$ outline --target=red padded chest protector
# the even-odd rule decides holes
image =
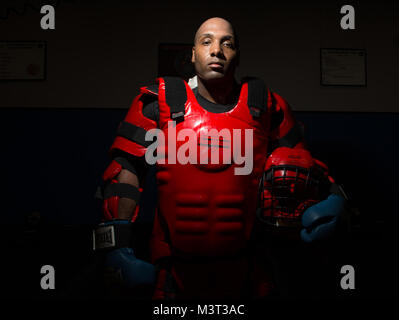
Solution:
[[[242,84],[238,102],[231,111],[223,113],[213,113],[206,110],[199,105],[191,88],[184,82],[187,97],[184,107],[184,121],[178,122],[174,129],[176,136],[185,133],[183,129],[192,129],[195,134],[198,164],[188,163],[182,164],[177,161],[173,164],[169,163],[162,164],[158,163],[157,179],[159,196],[158,210],[155,222],[153,239],[157,244],[157,240],[169,246],[168,250],[174,254],[200,256],[216,256],[233,254],[247,245],[255,217],[257,193],[266,159],[270,123],[267,109],[257,117],[253,117],[247,104],[248,98],[248,83]],[[245,129],[252,130],[253,140],[253,169],[246,175],[236,175],[235,168],[242,166],[234,162],[234,145],[241,147],[241,156],[245,155]],[[171,107],[167,103],[164,78],[159,78],[159,108],[160,112],[159,127],[165,134],[165,141],[168,142],[168,122],[172,121],[171,116]],[[166,144],[164,152],[167,160],[168,153],[178,151],[191,137],[179,142],[174,138],[174,146]],[[200,155],[205,152],[208,156],[208,163],[211,162],[212,153],[219,152],[219,162],[215,164],[200,164]],[[213,133],[205,139],[202,134],[211,129],[228,134],[221,138]],[[232,163],[223,163],[223,152],[230,152]],[[157,259],[156,247],[156,243],[153,260]],[[161,236],[165,239],[156,239]]]

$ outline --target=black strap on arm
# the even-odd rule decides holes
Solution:
[[[122,168],[127,170],[136,175],[137,177],[137,172],[135,167],[132,162],[127,159],[128,158],[122,157],[115,157],[114,160],[119,163],[122,167]]]
[[[292,148],[301,141],[302,141],[304,136],[303,127],[297,122],[296,122],[286,135],[276,141],[279,147],[287,147]]]
[[[255,118],[259,118],[263,112],[267,111],[268,92],[267,88],[263,80],[253,77],[249,77],[244,79],[248,86],[248,93],[247,104],[250,110],[251,115]]]
[[[141,159],[136,158],[117,149],[113,159],[121,165],[123,169],[125,169],[134,174],[138,177],[139,181],[143,181],[143,175],[146,173],[147,169],[145,166],[141,165]],[[126,197],[133,199],[138,202],[140,198],[140,194],[139,190],[135,187],[130,185],[132,187],[126,186],[128,187],[121,186],[117,187],[113,186],[116,184],[106,184],[105,189],[103,183],[97,187],[94,198],[102,201],[110,196],[117,195],[122,196],[118,194],[114,194],[118,190],[114,188],[122,189],[123,194],[131,195]]]
[[[128,198],[136,201],[136,203],[139,201],[140,197],[140,192],[138,188],[130,184],[122,183],[110,183],[105,186],[104,191],[104,199],[107,199],[114,196],[118,196],[122,198]]]
[[[145,138],[147,131],[144,129],[135,125],[125,121],[122,121],[119,126],[117,131],[117,135],[125,138],[136,143],[145,147],[147,147],[152,144],[152,141],[146,141]]]
[[[165,83],[165,92],[166,102],[170,109],[170,118],[178,123],[184,120],[185,110],[185,104],[187,100],[187,94],[185,85],[182,79],[177,77],[170,77],[168,76],[163,78]]]

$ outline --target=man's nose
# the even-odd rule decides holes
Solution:
[[[223,51],[220,45],[218,44],[220,43],[215,42],[211,47],[211,55],[214,56],[218,56],[223,55]]]

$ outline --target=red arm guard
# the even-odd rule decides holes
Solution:
[[[279,122],[280,121],[279,125],[271,130],[270,135],[271,142],[275,144],[275,147],[279,147],[283,146],[293,148],[305,148],[305,144],[303,134],[303,125],[296,121],[291,109],[287,102],[279,95],[273,92],[269,96],[268,102],[268,106],[271,113],[280,116]]]
[[[149,130],[157,127],[156,122],[147,118],[143,114],[143,95],[157,95],[146,87],[140,89],[142,93],[135,98],[125,118],[119,125],[117,135],[111,147],[109,152],[111,156],[118,150],[136,157],[140,157],[144,156],[147,149],[145,138],[145,133]],[[107,190],[112,190],[108,193],[112,196],[104,196],[103,205],[103,218],[106,220],[119,219],[118,210],[120,198],[125,197],[130,198],[136,201],[136,207],[130,222],[135,222],[139,209],[138,202],[139,196],[143,189],[138,189],[131,185],[120,183],[116,179],[119,173],[128,165],[127,160],[118,158],[113,160],[106,170],[103,175],[103,179],[106,184],[104,194]]]
[[[143,115],[143,101],[142,97],[146,94],[155,95],[157,94],[148,90],[148,88],[141,88],[141,94],[136,97],[133,102],[124,120],[120,124],[118,128],[117,136],[110,149],[111,155],[114,150],[120,150],[128,153],[134,156],[140,157],[144,156],[147,149],[144,137],[146,132],[151,129],[157,128],[157,123]]]
[[[118,212],[119,203],[121,196],[115,195],[104,199],[102,208],[103,210],[103,219],[106,220],[119,219]],[[103,175],[103,179],[106,184],[119,184],[118,180],[116,180],[116,176],[121,172],[123,168],[121,164],[114,160],[113,160],[106,170]],[[134,222],[137,218],[139,209],[138,201],[136,201],[136,206],[132,217],[130,222]],[[142,193],[142,188],[139,188],[139,192]]]

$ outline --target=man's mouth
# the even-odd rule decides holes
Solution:
[[[223,68],[224,65],[222,63],[218,62],[212,62],[208,64],[211,68]]]

